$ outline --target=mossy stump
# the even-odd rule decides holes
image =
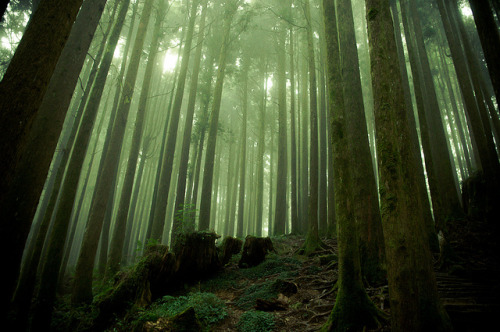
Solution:
[[[270,238],[256,237],[248,235],[245,240],[243,248],[242,256],[239,262],[239,267],[251,267],[256,266],[263,262],[267,253],[272,251],[275,252],[273,244]]]
[[[230,236],[226,236],[228,237],[225,237],[219,249],[219,255],[222,265],[224,265],[228,263],[233,255],[240,253],[242,248],[243,242],[243,241],[237,238],[234,238]]]

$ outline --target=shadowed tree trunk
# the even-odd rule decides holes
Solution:
[[[405,107],[404,95],[399,67],[394,65],[392,59],[397,59],[397,49],[394,37],[394,30],[388,0],[366,0],[367,20],[373,88],[377,147],[380,184],[381,211],[387,260],[387,270],[390,293],[391,315],[391,328],[396,331],[420,331],[424,330],[443,331],[451,331],[451,325],[438,296],[431,255],[422,214],[422,205],[418,195],[413,194],[418,190],[417,171],[414,166],[417,152],[411,143],[409,127]]]
[[[310,114],[310,157],[309,162],[310,166],[309,177],[309,196],[308,219],[308,228],[306,238],[302,250],[305,255],[308,255],[320,248],[321,244],[318,231],[318,166],[318,133],[317,102],[317,95],[316,72],[314,50],[313,35],[309,0],[304,3],[304,12],[306,21],[307,47],[307,54],[309,73],[309,90],[310,96],[309,100]]]
[[[278,132],[278,156],[277,165],[276,186],[274,210],[274,221],[273,234],[278,235],[285,234],[286,230],[285,226],[286,222],[287,205],[286,201],[287,191],[286,180],[287,182],[287,135],[286,96],[286,73],[285,64],[286,60],[285,47],[285,38],[286,40],[285,25],[280,25],[276,44],[277,60],[277,82],[279,127]]]
[[[342,79],[342,67],[340,61],[340,55],[335,4],[333,0],[324,0],[323,5],[326,36],[327,69],[329,108],[332,120],[331,124],[334,166],[334,171],[332,175],[334,179],[338,247],[339,255],[339,277],[337,283],[338,291],[334,307],[326,323],[322,326],[322,331],[360,331],[366,328],[377,327],[383,317],[369,298],[364,289],[361,273],[360,254],[358,242],[359,238],[356,227],[353,199],[353,178],[350,173],[352,166],[353,159],[349,157],[350,150],[349,137],[345,134],[347,129],[346,120],[348,110],[345,106],[342,85],[345,84]]]
[[[349,145],[350,169],[354,209],[353,214],[359,235],[360,255],[362,274],[371,283],[377,284],[384,282],[385,273],[382,267],[384,260],[383,236],[380,215],[376,182],[368,138],[368,134],[365,114],[360,76],[358,55],[357,51],[351,0],[339,0],[337,3],[340,61],[345,114],[345,121],[347,141]]]
[[[52,305],[55,298],[55,293],[58,280],[58,274],[63,252],[64,244],[66,237],[77,188],[76,182],[78,182],[91,135],[93,124],[95,120],[103,89],[113,56],[114,50],[117,44],[122,26],[125,18],[129,3],[125,2],[122,6],[106,47],[106,52],[104,56],[91,93],[73,149],[72,156],[69,162],[64,182],[61,189],[61,198],[59,205],[55,214],[51,233],[49,235],[48,241],[47,258],[41,273],[40,281],[42,286],[38,293],[38,303],[34,314],[32,326],[48,327],[50,323],[50,318],[52,311]]]
[[[0,149],[3,159],[7,161],[0,164],[0,208],[2,212],[1,233],[10,235],[2,242],[1,249],[5,252],[9,252],[4,262],[5,271],[4,282],[0,296],[0,305],[2,316],[7,311],[18,275],[24,247],[50,165],[52,155],[56,146],[62,124],[59,125],[59,130],[52,133],[56,137],[52,146],[39,145],[37,149],[46,151],[49,157],[42,159],[44,164],[36,164],[36,168],[32,168],[28,174],[16,175],[18,169],[29,162],[31,154],[39,151],[30,151],[29,138],[28,134],[36,117],[53,73],[83,0],[63,0],[47,1],[41,3],[39,9],[28,25],[0,84],[0,122],[2,126],[0,133]]]
[[[484,54],[497,101],[497,104],[500,104],[500,63],[498,60],[498,54],[500,54],[500,36],[497,25],[494,18],[492,9],[487,0],[469,0],[470,6],[471,7]]]

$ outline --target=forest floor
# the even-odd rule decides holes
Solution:
[[[129,310],[125,316],[117,316],[106,331],[243,331],[247,332],[280,331],[318,331],[326,322],[335,302],[336,296],[335,284],[337,280],[337,244],[335,239],[323,239],[326,248],[308,257],[296,254],[304,242],[304,237],[289,235],[272,238],[275,251],[267,254],[265,261],[255,267],[243,268],[237,266],[242,254],[234,255],[229,263],[215,273],[194,283],[186,283],[179,288],[142,309]],[[497,319],[500,309],[498,301],[500,292],[498,260],[492,250],[497,247],[498,240],[479,223],[472,224],[463,220],[456,223],[461,235],[450,238],[450,243],[454,250],[453,258],[444,268],[438,269],[438,259],[436,255],[436,274],[439,293],[456,331],[462,332],[491,330],[491,326],[498,326]],[[386,313],[390,313],[388,290],[387,285],[376,287],[367,286],[367,293],[377,307]],[[96,331],[86,323],[72,331]],[[374,331],[390,331],[390,323],[387,324]]]
[[[210,326],[209,331],[318,331],[327,320],[335,302],[336,294],[334,287],[337,280],[337,245],[335,239],[324,239],[325,249],[309,257],[296,255],[304,242],[304,237],[289,235],[272,238],[276,253],[268,254],[265,261],[256,267],[242,268],[238,267],[238,261],[241,255],[235,255],[224,269],[209,279],[187,289],[181,293],[198,292],[209,292],[214,294],[225,302],[227,315],[223,320]],[[368,287],[367,292],[377,306],[388,313],[388,290],[386,285],[378,288]],[[160,320],[144,324],[144,331],[168,331],[168,327]],[[376,331],[388,331],[390,327],[384,326]]]

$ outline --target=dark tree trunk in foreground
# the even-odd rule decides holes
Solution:
[[[360,331],[365,327],[375,327],[380,324],[379,320],[382,316],[366,294],[363,284],[361,274],[360,256],[354,212],[351,170],[353,166],[349,157],[349,149],[348,138],[345,134],[346,128],[346,112],[342,87],[342,80],[340,62],[339,42],[337,31],[335,5],[333,0],[324,0],[323,2],[326,37],[328,91],[329,103],[329,110],[332,120],[331,124],[334,165],[334,171],[335,205],[339,259],[339,278],[337,283],[338,291],[335,305],[326,324],[322,327],[322,331]]]
[[[351,0],[337,0],[337,7],[341,74],[345,113],[345,131],[349,148],[351,185],[353,197],[353,216],[356,223],[359,238],[361,267],[363,276],[372,284],[379,284],[385,281],[385,272],[382,267],[385,257],[376,181],[369,144],[367,126],[364,107],[354,24]]]
[[[16,171],[16,178],[29,183],[29,190],[37,190],[33,184],[43,179],[34,179],[26,181],[27,177],[38,174],[31,171],[34,165],[49,165],[53,156],[53,152],[59,140],[59,133],[65,120],[66,111],[69,106],[77,81],[95,31],[105,6],[106,0],[91,0],[84,3],[70,34],[68,41],[62,53],[49,84],[47,91],[40,106],[36,120],[30,132],[26,150],[31,151],[30,158],[23,158]],[[60,142],[67,145],[63,149],[60,163],[55,176],[53,189],[47,192],[49,196],[48,203],[45,215],[40,221],[41,225],[36,240],[32,240],[36,248],[29,252],[23,268],[24,273],[21,277],[16,292],[16,306],[15,311],[20,314],[17,325],[27,321],[22,314],[27,313],[35,285],[35,279],[43,245],[57,199],[64,172],[80,121],[82,111],[75,115],[67,142]],[[36,147],[44,145],[45,149],[40,149]]]
[[[2,213],[2,221],[0,225],[0,234],[10,234],[2,241],[1,252],[9,252],[4,261],[4,285],[0,294],[1,312],[6,313],[19,271],[23,249],[46,177],[50,164],[50,157],[45,165],[38,165],[32,170],[35,183],[23,177],[21,183],[16,183],[15,171],[27,156],[33,152],[26,149],[29,130],[36,116],[49,83],[83,0],[62,0],[50,1],[46,0],[41,3],[39,9],[28,25],[0,85],[0,122],[2,126],[0,133],[0,150],[4,161],[0,165],[0,209]],[[40,149],[46,149],[51,156],[56,145],[49,147],[39,146]]]
[[[77,188],[75,184],[79,179],[83,162],[85,157],[91,134],[93,125],[97,114],[98,107],[102,94],[102,89],[104,86],[113,55],[128,7],[128,2],[125,2],[120,10],[119,16],[116,22],[110,37],[105,54],[98,73],[96,77],[96,82],[92,91],[75,143],[72,155],[68,165],[68,171],[61,189],[61,199],[54,218],[52,229],[48,239],[47,257],[41,273],[41,286],[38,295],[38,304],[35,311],[33,321],[36,326],[48,326],[56,289],[59,269],[62,258],[64,243],[66,238]]]
[[[486,61],[488,69],[493,86],[495,95],[497,100],[497,104],[500,103],[500,61],[498,61],[498,56],[500,53],[500,36],[497,25],[494,18],[492,9],[487,0],[469,0],[470,6],[473,12],[474,19],[477,29]]]
[[[381,211],[387,260],[387,270],[390,293],[391,313],[391,326],[394,331],[451,331],[451,325],[438,296],[431,255],[422,214],[422,205],[419,200],[417,178],[417,171],[414,166],[416,155],[410,140],[410,130],[406,116],[404,96],[399,68],[393,64],[393,59],[397,59],[397,49],[394,37],[394,30],[388,0],[366,0],[368,34],[369,40],[376,129],[376,135],[380,184]]]

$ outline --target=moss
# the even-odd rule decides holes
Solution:
[[[375,19],[376,18],[378,14],[378,10],[373,8],[372,8],[368,11],[367,16],[368,20],[370,20],[370,21]]]
[[[345,291],[341,287],[338,292],[336,302],[327,322],[322,326],[321,331],[363,331],[369,328],[380,328],[383,322],[389,318],[384,313],[377,309],[362,288],[354,292],[350,291],[349,292]]]

